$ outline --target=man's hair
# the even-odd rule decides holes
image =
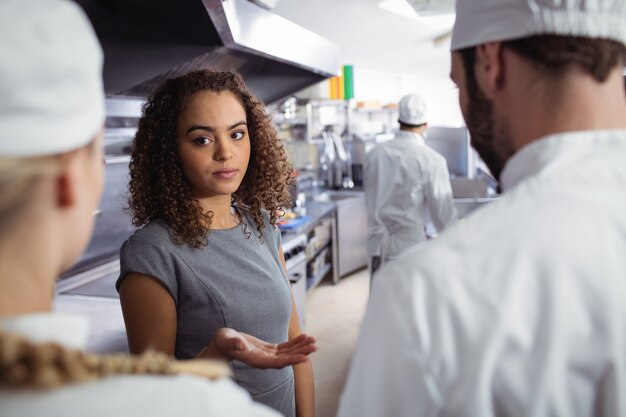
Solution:
[[[578,37],[551,35],[538,35],[525,38],[503,42],[503,46],[513,51],[532,62],[538,71],[552,77],[557,77],[562,75],[565,70],[578,69],[591,76],[599,82],[605,82],[611,72],[619,65],[624,66],[626,62],[626,46],[619,42],[605,39],[594,39]]]

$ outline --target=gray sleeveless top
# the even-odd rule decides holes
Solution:
[[[242,223],[234,228],[222,230],[211,230],[208,237],[208,246],[200,249],[195,249],[185,245],[177,245],[171,238],[167,224],[160,220],[155,220],[137,231],[123,244],[120,254],[121,272],[116,284],[117,289],[127,273],[136,272],[151,276],[164,285],[174,300],[177,310],[177,331],[175,355],[178,359],[194,358],[212,339],[215,332],[222,327],[229,327],[272,343],[280,343],[288,340],[288,330],[291,311],[291,296],[290,287],[279,258],[280,234],[277,228],[269,224],[269,216],[264,212],[263,240],[259,239],[255,223],[244,213]],[[295,416],[294,382],[292,368],[259,370],[251,368],[238,361],[233,361],[232,365],[235,381],[250,392],[254,400],[261,402],[279,411],[288,417]]]

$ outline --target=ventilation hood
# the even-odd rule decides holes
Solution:
[[[146,98],[161,81],[196,69],[207,68],[239,71],[250,89],[267,104],[271,103],[315,83],[339,73],[339,48],[327,40],[247,0],[76,0],[87,13],[103,46],[105,56],[104,83],[107,95],[122,95]]]

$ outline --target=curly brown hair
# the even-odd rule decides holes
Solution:
[[[264,222],[262,210],[268,210],[272,226],[276,223],[278,211],[288,206],[291,202],[290,188],[294,181],[291,175],[293,168],[278,137],[271,119],[262,102],[249,92],[242,77],[237,73],[226,71],[198,70],[163,82],[149,98],[145,105],[132,146],[128,206],[135,226],[142,226],[154,219],[163,219],[169,226],[173,239],[179,244],[185,243],[195,248],[206,247],[213,213],[203,211],[198,201],[192,197],[191,186],[184,174],[178,153],[177,140],[177,128],[179,117],[189,100],[197,93],[207,91],[218,93],[228,91],[235,95],[245,109],[251,145],[250,161],[241,185],[232,196],[232,203],[250,215],[262,240]]]

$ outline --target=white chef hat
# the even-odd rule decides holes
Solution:
[[[404,124],[417,126],[426,123],[427,119],[426,105],[423,99],[417,94],[408,94],[401,98],[399,105],[399,122]]]
[[[0,5],[0,157],[40,156],[65,152],[85,145],[96,136],[104,121],[104,95],[102,83],[102,51],[91,24],[80,7],[70,0],[1,0]]]
[[[512,40],[537,35],[547,34],[596,38],[612,39],[626,44],[626,0],[616,0],[558,1],[553,0],[456,0],[456,19],[452,35],[451,50],[457,50],[490,42]]]

